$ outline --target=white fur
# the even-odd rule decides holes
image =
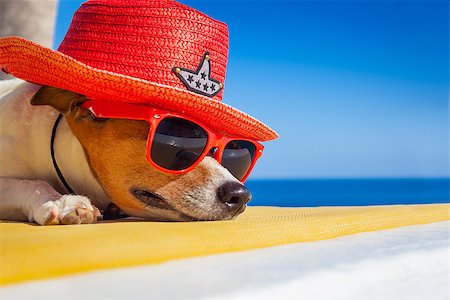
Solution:
[[[50,153],[50,140],[52,128],[58,115],[57,111],[48,106],[36,107],[30,105],[30,100],[39,87],[35,85],[18,80],[0,81],[0,215],[1,219],[34,221],[42,225],[52,210],[57,211],[60,216],[65,216],[81,204],[93,209],[87,197],[73,196],[62,196],[66,191],[59,179],[53,167]],[[77,193],[89,197],[94,205],[101,209],[105,209],[110,202],[100,185],[95,179],[86,160],[82,147],[77,139],[72,133],[64,118],[58,128],[55,144],[56,159],[66,179]]]
[[[155,191],[157,194],[169,199],[175,197],[182,199],[182,201],[177,201],[172,204],[176,209],[189,215],[193,215],[200,219],[215,219],[222,214],[222,209],[216,200],[217,196],[217,190],[223,183],[232,181],[239,182],[231,173],[213,158],[206,156],[199,165],[209,172],[205,183],[189,186],[189,182],[195,181],[199,174],[195,169],[176,180],[175,180]],[[197,199],[204,199],[202,202]],[[189,188],[185,188],[187,185]]]

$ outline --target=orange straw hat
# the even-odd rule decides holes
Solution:
[[[228,26],[174,0],[91,0],[84,3],[74,15],[71,25],[57,52],[19,37],[0,38],[0,68],[4,71],[24,80],[42,85],[47,85],[75,92],[97,100],[109,101],[113,100],[146,105],[165,110],[183,113],[222,133],[265,141],[277,138],[277,134],[265,124],[246,114],[221,102],[225,77],[228,52]]]

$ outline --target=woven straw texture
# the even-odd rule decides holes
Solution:
[[[121,222],[86,225],[44,227],[21,223],[0,223],[0,284],[7,284],[54,277],[88,271],[121,267],[160,263],[170,260],[267,247],[292,243],[318,241],[357,233],[381,230],[403,226],[422,224],[450,220],[450,205],[446,204],[394,206],[297,208],[251,207],[235,221],[176,223],[142,222],[125,221]]]
[[[205,52],[209,52],[211,64],[211,77],[223,83],[225,79],[228,53],[228,29],[226,24],[215,20],[191,8],[171,0],[152,1],[92,0],[84,3],[75,14],[69,29],[57,52],[24,39],[13,37],[0,39],[0,68],[22,79],[38,84],[52,86],[68,90],[101,100],[111,100],[150,105],[158,108],[184,113],[199,120],[218,132],[251,138],[263,141],[275,139],[277,135],[273,130],[259,121],[240,111],[222,103],[223,90],[212,98],[189,92],[173,71],[174,66],[196,70]]]

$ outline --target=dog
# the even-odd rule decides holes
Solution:
[[[156,220],[173,221],[211,220],[230,219],[244,211],[245,205],[251,198],[249,190],[213,158],[207,155],[192,171],[182,175],[164,173],[151,166],[146,160],[145,151],[149,125],[142,121],[126,120],[98,119],[89,110],[79,107],[86,98],[82,95],[51,87],[41,87],[18,80],[1,81],[0,121],[0,219],[7,220],[35,222],[42,225],[94,223],[100,215],[112,202],[128,215]],[[53,123],[60,112],[66,117],[58,128],[55,144],[56,158],[66,179],[79,195],[66,194],[53,167],[49,147]]]

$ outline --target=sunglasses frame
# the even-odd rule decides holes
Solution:
[[[114,101],[114,104],[110,101],[89,99],[81,104],[81,107],[89,110],[97,118],[125,119],[146,121],[150,127],[146,147],[146,157],[148,162],[154,167],[164,172],[172,174],[184,174],[194,169],[208,154],[212,148],[217,148],[212,157],[222,164],[223,153],[227,144],[232,141],[246,141],[252,143],[255,147],[255,152],[250,166],[243,178],[240,180],[242,183],[246,181],[257,161],[261,156],[265,147],[255,140],[237,136],[231,137],[216,133],[200,122],[186,115],[180,113],[176,113],[143,105]],[[159,166],[151,157],[151,149],[157,127],[162,120],[172,117],[185,119],[201,127],[207,134],[207,143],[202,153],[196,161],[188,168],[181,170],[172,170]]]

